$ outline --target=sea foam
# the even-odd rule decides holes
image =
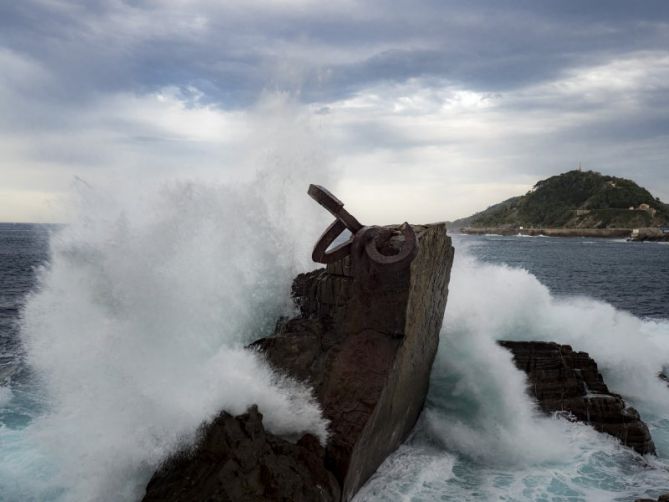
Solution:
[[[243,346],[271,332],[278,317],[290,311],[290,284],[295,274],[309,266],[309,247],[325,223],[306,195],[307,180],[328,183],[328,172],[313,165],[319,156],[309,154],[314,139],[303,135],[303,123],[296,126],[300,133],[289,135],[295,117],[283,121],[272,119],[281,130],[268,135],[284,142],[273,149],[265,142],[266,164],[244,184],[174,180],[154,183],[77,184],[77,206],[73,222],[52,236],[48,263],[38,274],[38,286],[27,300],[22,316],[21,333],[26,363],[36,376],[44,407],[24,429],[1,429],[0,487],[7,500],[137,500],[154,469],[171,453],[194,440],[198,426],[223,410],[237,415],[257,403],[269,431],[288,436],[310,431],[325,441],[328,427],[309,389],[272,371],[259,355]]]
[[[480,262],[468,252],[466,239],[456,240],[456,252],[438,355],[434,363],[427,405],[410,440],[391,456],[358,494],[356,501],[506,500],[523,501],[547,500],[566,501],[627,501],[644,495],[655,496],[666,491],[666,473],[669,466],[669,423],[666,419],[669,403],[669,388],[656,375],[669,361],[669,321],[644,320],[587,297],[556,297],[527,270]],[[621,445],[617,440],[582,424],[540,414],[526,393],[526,376],[514,366],[510,353],[496,344],[500,339],[553,341],[572,345],[575,350],[587,351],[598,362],[609,388],[637,407],[649,425],[658,450],[658,457],[642,457]]]

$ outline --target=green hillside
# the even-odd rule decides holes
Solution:
[[[525,195],[509,199],[472,216],[452,223],[452,228],[471,227],[498,227],[557,228],[627,228],[648,227],[666,225],[669,220],[669,207],[645,189],[630,180],[601,174],[593,171],[574,170],[540,181]]]

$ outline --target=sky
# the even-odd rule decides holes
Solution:
[[[252,169],[269,133],[256,132],[267,122],[281,128],[305,127],[310,149],[317,145],[339,181],[332,188],[356,215],[374,223],[439,221],[463,217],[509,197],[524,193],[540,179],[579,167],[633,179],[666,202],[669,198],[669,8],[667,0],[547,0],[433,1],[199,0],[105,1],[24,0],[0,2],[0,221],[60,222],[68,220],[67,203],[75,183],[103,184],[115,178],[135,181],[192,178],[235,181]]]

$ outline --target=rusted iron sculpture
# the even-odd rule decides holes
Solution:
[[[344,204],[324,187],[313,184],[309,186],[308,193],[315,201],[326,209],[336,218],[334,222],[330,224],[317,242],[312,253],[313,261],[325,264],[331,263],[350,255],[355,269],[360,265],[361,258],[365,255],[373,269],[377,271],[395,272],[407,267],[414,259],[418,251],[418,242],[413,228],[406,222],[400,227],[405,240],[397,254],[385,254],[381,251],[393,235],[392,230],[377,226],[364,226],[352,215],[344,209]],[[347,229],[351,232],[350,238],[344,242],[328,250],[337,238]]]

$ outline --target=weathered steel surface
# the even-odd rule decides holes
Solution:
[[[401,228],[404,241],[398,253],[381,252],[394,234],[391,230],[377,226],[364,226],[355,217],[345,210],[343,202],[322,186],[311,184],[308,190],[308,194],[336,218],[334,222],[328,226],[317,242],[312,253],[312,259],[316,262],[328,264],[350,255],[355,269],[368,264],[378,271],[386,271],[391,272],[400,270],[408,266],[418,254],[418,244],[414,230],[406,221]],[[328,249],[345,230],[349,230],[351,234],[350,238],[330,249]],[[368,262],[363,265],[362,261]]]

